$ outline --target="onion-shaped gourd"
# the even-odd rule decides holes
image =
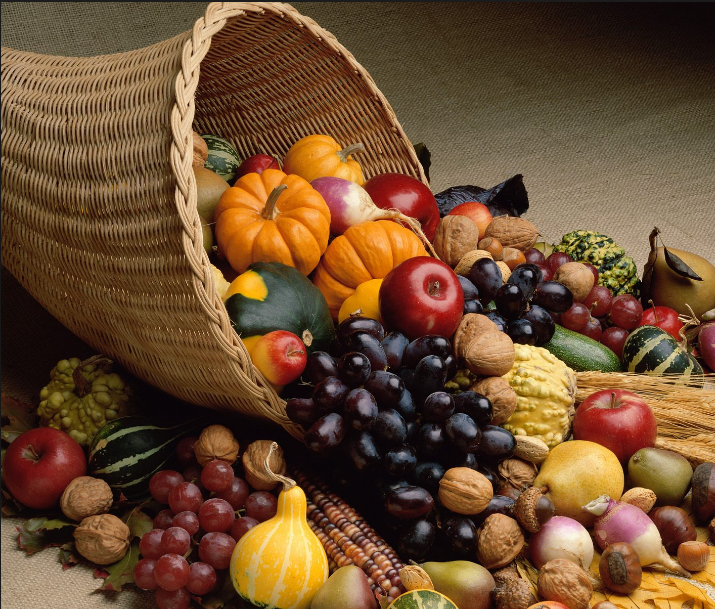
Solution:
[[[574,414],[574,407],[576,391],[576,374],[560,360],[544,348],[527,345],[515,344],[515,359],[513,367],[504,377],[517,394],[517,409],[502,426],[516,435],[523,435],[536,437],[542,440],[551,448],[565,440],[568,434]]]
[[[266,169],[261,174],[250,173],[243,176],[221,196],[215,212],[216,227],[215,232],[219,250],[226,258],[236,272],[243,273],[252,262],[278,262],[296,268],[306,276],[315,268],[328,245],[330,221],[330,211],[322,196],[303,178],[273,169]]]
[[[353,294],[359,285],[372,279],[384,278],[393,268],[409,258],[428,255],[419,238],[410,230],[390,220],[365,222],[349,228],[331,242],[316,269],[313,280],[324,296],[334,319],[338,319],[339,310],[345,300]]]
[[[457,605],[446,596],[434,590],[426,589],[415,589],[402,594],[389,605],[387,609],[458,609]]]
[[[340,308],[338,316],[338,322],[340,323],[351,316],[359,315],[363,317],[374,319],[382,323],[379,307],[379,291],[383,280],[380,278],[370,280],[359,285],[351,296],[345,300]]]
[[[341,146],[334,138],[326,135],[311,135],[301,139],[290,148],[284,159],[284,172],[301,176],[309,182],[320,177],[337,177],[352,181],[360,185],[365,182],[360,164],[350,156],[365,149],[362,143],[356,143],[345,147]]]
[[[272,472],[269,465],[271,455],[279,446],[273,442],[264,461],[264,470],[268,478],[283,483],[283,488],[278,498],[277,512],[274,517],[253,527],[239,540],[233,552],[229,572],[234,587],[240,597],[256,606],[268,609],[308,609],[315,594],[328,578],[328,559],[322,544],[307,523],[307,503],[304,491],[291,479]]]

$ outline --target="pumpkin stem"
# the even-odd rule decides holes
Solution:
[[[398,209],[391,208],[384,211],[389,212],[391,217],[400,221],[408,225],[408,226],[421,240],[431,256],[440,261],[440,259],[433,247],[431,243],[422,230],[420,222],[413,218],[402,213]],[[383,215],[382,218],[387,217]]]
[[[86,396],[91,390],[91,384],[86,380],[82,374],[82,370],[84,366],[94,364],[99,365],[112,364],[112,360],[103,355],[96,355],[80,362],[73,372],[73,381],[75,385],[75,391],[79,398]]]
[[[283,485],[283,490],[287,491],[295,487],[297,483],[292,479],[273,472],[270,467],[270,459],[274,451],[280,447],[276,442],[272,442],[270,446],[267,454],[264,460],[264,472],[271,482],[281,482]]]
[[[286,184],[280,184],[272,190],[267,200],[262,214],[262,218],[268,220],[274,220],[277,214],[277,210],[276,208],[277,202],[281,194],[288,188]]]
[[[365,146],[361,143],[355,143],[344,148],[336,153],[342,163],[347,163],[348,159],[350,155],[355,153],[365,151]]]
[[[302,334],[301,339],[306,346],[306,347],[310,347],[312,344],[313,340],[313,336],[311,332],[307,329],[305,329]]]

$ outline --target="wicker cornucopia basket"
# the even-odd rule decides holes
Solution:
[[[285,3],[212,3],[191,31],[138,51],[90,58],[51,57],[2,48],[2,262],[35,299],[82,340],[158,388],[194,404],[272,420],[299,437],[301,431],[285,416],[285,403],[254,368],[216,292],[208,259],[203,249],[192,163],[192,128],[201,133],[217,133],[230,140],[243,156],[269,151],[283,155],[296,140],[311,133],[328,133],[339,141],[364,143],[367,149],[360,158],[366,177],[390,170],[425,179],[420,164],[393,111],[369,75],[335,37]]]

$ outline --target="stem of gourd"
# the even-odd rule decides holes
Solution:
[[[440,260],[440,259],[433,247],[431,243],[422,230],[420,222],[413,218],[404,214],[395,208],[390,208],[385,210],[385,211],[390,213],[392,218],[396,219],[408,225],[409,228],[418,236],[429,253],[435,259]]]
[[[277,215],[277,210],[276,208],[277,202],[281,194],[288,188],[286,184],[281,184],[272,190],[267,200],[262,214],[262,218],[268,220],[274,220]]]
[[[291,478],[274,473],[271,469],[270,464],[270,459],[274,451],[280,447],[276,442],[272,442],[270,446],[267,454],[264,460],[264,471],[270,481],[277,482],[281,482],[283,485],[283,490],[287,491],[296,486],[296,482]]]
[[[72,378],[75,385],[75,392],[80,398],[90,393],[91,389],[91,385],[84,377],[82,373],[84,366],[94,364],[99,365],[112,364],[112,360],[103,355],[99,354],[91,357],[79,363],[73,372]]]
[[[349,156],[354,153],[361,152],[365,150],[364,144],[360,143],[355,143],[344,148],[336,153],[342,163],[347,163]]]

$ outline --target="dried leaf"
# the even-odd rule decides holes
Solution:
[[[47,547],[61,546],[72,540],[72,532],[77,525],[60,519],[49,519],[46,517],[36,517],[28,519],[22,526],[15,527],[19,533],[17,538],[18,548],[25,550],[29,556]]]
[[[664,247],[665,260],[669,268],[681,276],[696,281],[702,281],[704,280],[688,266],[682,259]]]
[[[153,519],[142,510],[147,506],[149,502],[144,502],[131,509],[124,513],[121,519],[129,528],[131,536],[130,540],[136,537],[140,538],[146,533],[153,529]]]
[[[134,583],[134,569],[140,557],[139,542],[136,540],[131,544],[129,549],[123,558],[117,562],[104,568],[104,570],[107,574],[106,578],[99,590],[121,591],[123,585],[130,583]],[[95,577],[98,572],[95,571]]]
[[[0,436],[4,442],[10,443],[20,435],[26,431],[35,427],[36,417],[36,413],[34,407],[8,396],[4,393],[0,393],[0,419],[1,423],[0,432]]]
[[[2,501],[2,506],[0,510],[3,517],[14,517],[20,515],[23,510],[23,506],[18,502],[4,489],[1,489]]]
[[[59,555],[60,561],[64,570],[68,569],[72,567],[80,561],[79,557],[76,552],[74,542],[69,542],[59,547],[60,551]]]

